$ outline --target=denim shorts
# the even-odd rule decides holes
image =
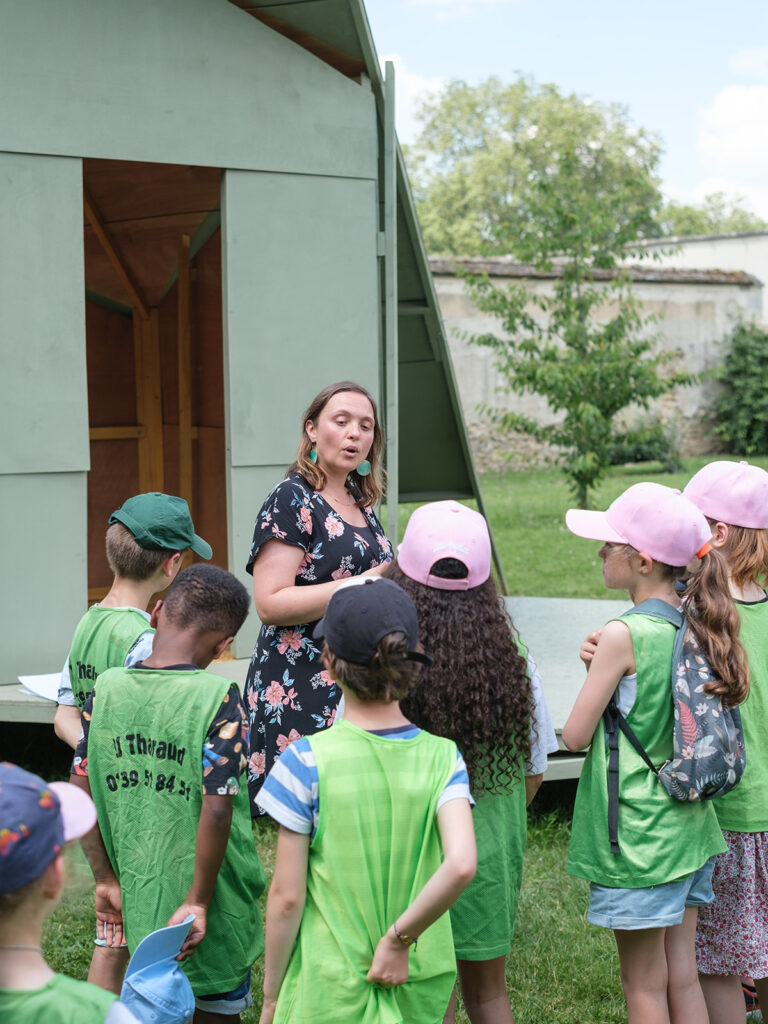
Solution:
[[[195,1002],[198,1009],[212,1013],[224,1015],[235,1015],[243,1012],[253,1003],[250,989],[251,975],[250,969],[242,984],[231,992],[197,997]]]
[[[706,905],[713,901],[712,876],[716,857],[712,857],[703,866],[693,873],[671,882],[635,889],[607,887],[590,882],[590,900],[587,918],[590,923],[615,930],[636,930],[669,927],[680,924],[683,920],[685,908]]]

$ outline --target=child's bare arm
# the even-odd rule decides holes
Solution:
[[[81,838],[81,845],[92,871],[95,882],[95,908],[97,920],[97,936],[105,940],[108,946],[119,948],[122,942],[123,922],[122,918],[120,885],[111,864],[97,823],[91,831]],[[83,790],[90,796],[90,787],[87,775],[72,774],[69,781]]]
[[[279,991],[298,932],[305,904],[308,855],[310,835],[297,833],[281,826],[278,839],[275,870],[267,901],[264,998],[260,1024],[271,1024]]]
[[[399,915],[378,943],[367,979],[371,983],[387,986],[402,984],[408,979],[409,949],[397,938],[396,931],[411,938],[416,938],[451,906],[475,875],[477,856],[471,808],[468,800],[462,798],[449,801],[436,813],[443,849],[443,863],[424,886],[412,904]]]
[[[634,652],[629,628],[622,622],[613,619],[603,628],[589,667],[587,677],[562,732],[562,738],[568,750],[577,751],[589,745],[604,711],[622,676],[635,672]]]
[[[233,796],[205,794],[203,799],[196,839],[195,866],[193,880],[184,902],[169,919],[168,925],[181,923],[190,914],[195,914],[195,920],[177,959],[182,960],[189,956],[205,936],[207,925],[207,914],[220,868],[224,858],[231,828],[233,808]]]
[[[57,736],[75,750],[82,731],[80,712],[76,706],[72,705],[60,704],[57,708],[54,719],[54,730]]]

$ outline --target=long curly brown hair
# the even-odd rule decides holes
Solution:
[[[507,787],[511,779],[522,780],[521,765],[530,753],[530,725],[532,710],[532,694],[526,659],[517,646],[517,632],[501,601],[492,578],[477,587],[465,590],[442,590],[423,585],[406,576],[394,561],[386,573],[412,598],[418,613],[420,642],[435,662],[400,704],[405,715],[415,724],[435,734],[453,739],[464,757],[473,790],[493,792]]]

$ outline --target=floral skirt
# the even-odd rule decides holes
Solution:
[[[728,850],[717,857],[713,878],[714,902],[700,909],[696,937],[697,965],[700,973],[715,975],[738,975],[761,979],[768,977],[768,833],[744,833],[723,831]]]

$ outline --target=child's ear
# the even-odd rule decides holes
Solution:
[[[727,540],[729,533],[729,528],[727,524],[717,521],[712,527],[712,536],[710,542],[711,546],[716,548],[720,548],[724,546]]]
[[[159,599],[156,603],[150,617],[150,625],[153,629],[157,628],[159,613],[164,604],[163,600]]]
[[[53,900],[57,900],[63,886],[65,877],[65,872],[63,856],[59,853],[47,867],[41,878],[41,886],[43,894],[46,898]]]
[[[164,560],[162,567],[163,573],[171,582],[181,569],[185,552],[175,552]]]
[[[211,660],[215,660],[221,657],[221,656],[234,640],[234,636],[229,636],[224,638],[214,647]]]
[[[645,552],[638,551],[635,556],[637,560],[636,565],[639,572],[643,575],[647,575],[652,571],[654,562],[652,557]]]

